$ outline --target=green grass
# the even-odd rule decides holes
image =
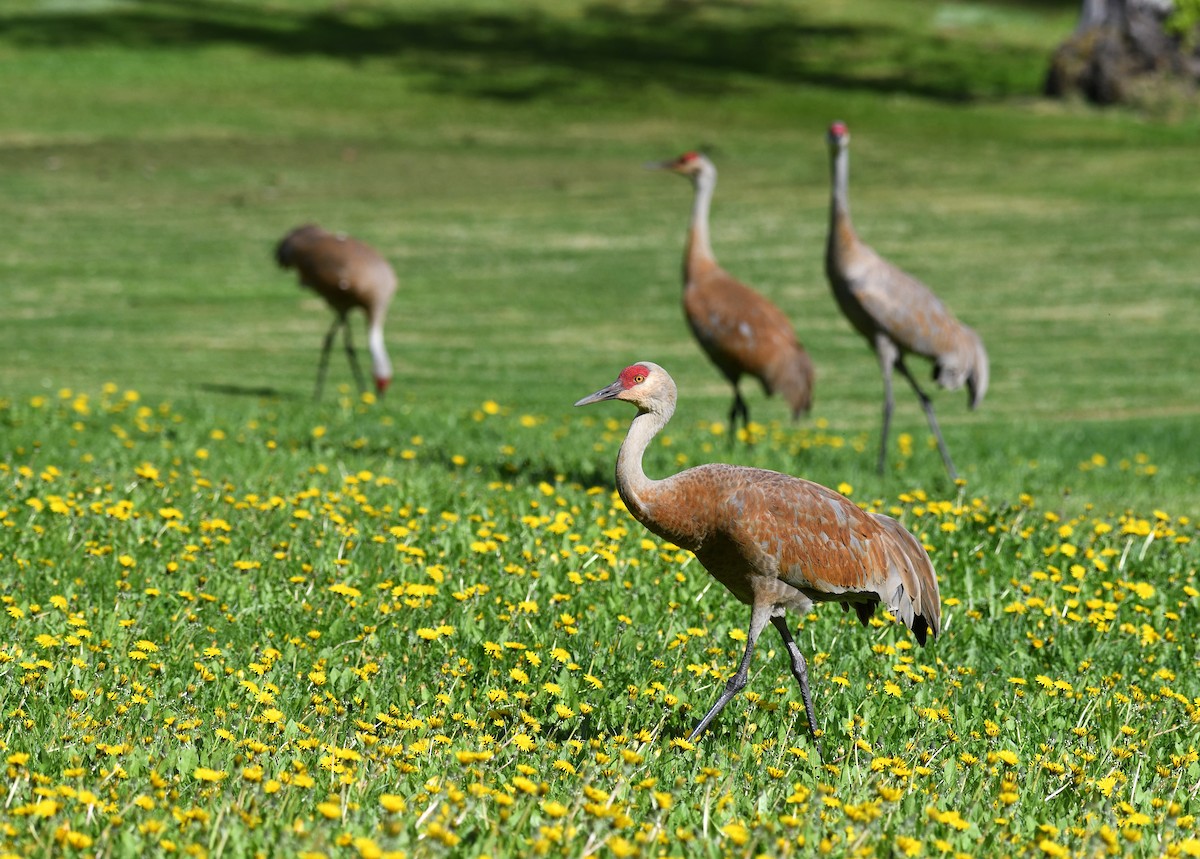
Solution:
[[[0,648],[8,800],[2,849],[25,856],[72,844],[78,853],[436,853],[803,854],[823,841],[834,855],[905,853],[915,837],[927,854],[1096,854],[1114,832],[1122,850],[1148,856],[1188,849],[1200,775],[1194,621],[1200,484],[1195,387],[1195,120],[1090,110],[1036,99],[1048,54],[1073,24],[1074,3],[789,3],[147,3],[23,1],[0,11],[0,105],[0,282],[4,282],[0,478],[0,562],[7,568]],[[663,363],[681,385],[680,413],[646,460],[654,475],[714,459],[761,465],[852,488],[854,500],[896,512],[931,548],[945,600],[946,635],[922,652],[891,622],[865,630],[828,606],[801,622],[829,766],[814,758],[782,652],[764,637],[750,687],[694,750],[677,746],[736,663],[747,615],[692,561],[647,537],[611,497],[612,463],[629,413],[569,407],[636,358]],[[913,439],[882,479],[873,472],[881,393],[875,359],[838,313],[822,275],[828,177],[823,129],[837,117],[852,128],[852,208],[864,239],[930,284],[988,343],[994,384],[978,413],[953,394],[935,400],[965,486],[947,482],[913,397],[899,390],[895,431]],[[679,263],[691,189],[640,164],[702,146],[720,169],[712,236],[721,263],[787,310],[819,369],[814,415],[792,427],[783,406],[747,386],[758,442],[731,447],[711,429],[727,413],[729,390],[687,335],[679,307]],[[385,251],[402,278],[387,330],[398,377],[384,402],[360,401],[337,354],[324,402],[309,399],[327,311],[270,261],[274,241],[305,219],[355,234]]]

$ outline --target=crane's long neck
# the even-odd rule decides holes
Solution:
[[[667,424],[674,410],[674,403],[668,403],[663,407],[640,412],[632,422],[617,457],[616,478],[618,493],[633,516],[644,524],[657,482],[651,479],[644,472],[642,462],[644,452],[655,435]]]
[[[373,374],[378,384],[382,379],[386,387],[386,381],[392,379],[393,369],[385,345],[383,331],[383,312],[370,315],[368,325],[368,348],[371,356]]]
[[[715,264],[709,236],[709,214],[716,183],[716,171],[703,171],[694,177],[695,192],[684,262],[685,285],[690,273],[694,273],[697,268]]]
[[[848,150],[844,145],[836,149],[831,156],[831,186],[830,225],[828,239],[828,253],[832,259],[835,252],[847,252],[857,239],[851,221],[849,205],[849,157]]]

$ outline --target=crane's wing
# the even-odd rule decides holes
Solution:
[[[698,278],[684,294],[684,309],[690,326],[703,347],[722,370],[734,369],[761,377],[781,350],[801,349],[789,319],[778,307],[763,296],[717,267]]]
[[[714,465],[692,469],[666,481],[674,483],[681,477],[691,484],[692,507],[700,491],[712,499],[703,537],[694,550],[707,569],[744,601],[748,601],[748,580],[754,575],[771,576],[799,591],[812,601],[882,602],[923,641],[927,629],[937,633],[940,626],[940,597],[933,567],[922,545],[892,517],[867,513],[845,497],[819,484],[770,471],[740,467]],[[683,490],[682,481],[673,488]]]
[[[869,260],[847,280],[848,291],[874,325],[905,351],[932,358],[955,351],[959,348],[960,330],[964,327],[933,292],[923,283],[871,251]]]

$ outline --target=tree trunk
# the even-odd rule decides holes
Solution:
[[[1167,23],[1174,10],[1173,0],[1082,0],[1080,19],[1075,31],[1055,52],[1045,84],[1046,95],[1062,97],[1078,93],[1097,104],[1110,104],[1129,101],[1138,87],[1148,82],[1185,80],[1194,85],[1200,82],[1200,55],[1192,39],[1184,39],[1168,30]]]

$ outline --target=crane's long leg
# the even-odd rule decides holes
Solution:
[[[949,450],[945,443],[935,416],[932,400],[924,393],[910,372],[901,358],[897,363],[898,368],[903,376],[909,381],[919,399],[927,417],[928,422],[935,436],[942,459],[952,480],[957,480],[957,473],[950,456]]]
[[[894,348],[884,349],[877,346],[884,385],[884,400],[881,439],[877,467],[878,473],[882,475],[885,469],[887,447],[887,443],[894,404],[894,399],[892,381],[892,369],[896,359]]]
[[[741,416],[744,427],[748,429],[749,419],[749,412],[748,407],[740,393],[739,385],[735,381],[734,386],[734,398],[732,402],[729,418],[730,422],[730,442],[731,446],[736,443],[737,438],[736,433],[738,417]]]
[[[748,681],[749,669],[756,642],[770,617],[771,609],[769,605],[755,605],[752,609],[751,620],[747,635],[747,645],[736,672],[727,682],[724,690],[717,700],[689,735],[689,741],[693,741],[703,732],[729,701],[743,689]]]
[[[339,327],[345,323],[345,318],[337,315],[325,337],[319,362],[317,378],[314,396],[314,400],[319,400],[322,390],[333,340]]]
[[[785,616],[778,616],[771,619],[772,623],[780,633],[791,660],[791,669],[800,686],[809,726],[810,733],[816,745],[819,757],[821,755],[821,744],[817,734],[816,720],[810,692],[806,662],[791,634]]]
[[[351,326],[344,321],[343,324],[345,349],[360,393],[364,392],[368,389],[365,387],[362,373],[351,339]]]

